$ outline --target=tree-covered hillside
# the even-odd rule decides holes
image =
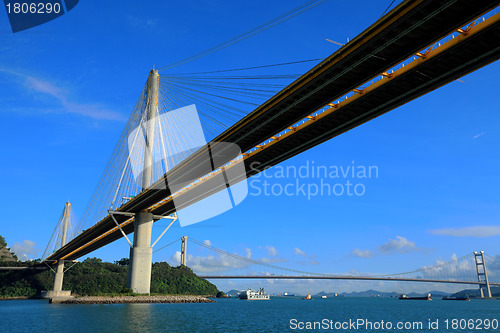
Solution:
[[[63,290],[71,290],[73,294],[82,295],[96,295],[126,293],[130,292],[127,286],[129,260],[124,258],[114,263],[103,262],[97,258],[89,258],[80,263],[66,263],[66,269],[63,286]],[[197,277],[190,268],[183,266],[171,267],[166,261],[152,264],[151,294],[215,295],[219,292],[216,286],[205,280]],[[0,297],[34,297],[39,296],[42,290],[51,290],[53,286],[54,272],[48,269],[44,270],[0,271]],[[40,260],[22,262],[17,260],[7,247],[5,239],[0,235],[0,267],[22,267],[40,265]]]
[[[17,261],[17,257],[13,254],[7,246],[7,244],[5,240],[5,238],[0,235],[0,261],[8,261],[12,262],[13,261]]]
[[[472,298],[479,298],[480,296],[480,292],[478,288],[476,289],[469,289],[458,292],[452,295],[452,296],[459,297],[468,296]],[[500,287],[491,287],[491,291],[492,297],[500,298]]]
[[[96,295],[126,293],[131,292],[126,288],[128,275],[128,266],[123,265],[124,260],[114,263],[108,263],[96,258],[89,258],[82,262],[74,264],[65,274],[63,289],[69,290],[78,295]],[[166,262],[153,263],[152,270],[151,293],[156,294],[216,295],[218,291],[216,286],[205,280],[197,277],[190,268],[184,266],[172,267]],[[39,295],[42,290],[52,290],[54,274],[51,270],[27,270],[21,271],[0,272],[0,297],[15,297],[24,296],[35,297]],[[11,266],[12,263],[2,262],[0,266]],[[35,263],[23,263],[23,266],[31,265]],[[68,263],[67,269],[73,264]],[[22,266],[19,261],[17,266]]]

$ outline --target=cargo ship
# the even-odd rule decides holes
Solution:
[[[250,289],[239,294],[239,298],[243,300],[269,300],[270,296],[269,295],[265,293],[264,288],[260,288],[259,291],[253,291]]]
[[[428,292],[427,296],[408,296],[404,294],[400,295],[399,298],[401,300],[432,300],[430,292],[429,294]]]

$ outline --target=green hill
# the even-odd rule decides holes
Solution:
[[[14,262],[18,260],[16,256],[12,253],[11,252],[9,248],[8,248],[5,240],[4,237],[0,236],[0,261],[9,262]]]
[[[67,263],[63,286],[63,290],[71,290],[73,294],[89,296],[128,293],[132,291],[126,288],[128,276],[128,259],[124,258],[114,263],[103,262],[97,258],[89,258],[80,263]],[[173,294],[194,295],[215,296],[219,291],[216,286],[207,281],[196,276],[190,268],[183,266],[171,267],[166,261],[152,264],[151,294]],[[53,286],[54,272],[46,270],[0,271],[0,297],[38,297],[43,290],[51,290]],[[39,260],[23,262],[17,260],[17,257],[10,252],[4,238],[0,235],[0,267],[22,267],[40,265]]]
[[[468,296],[472,298],[479,298],[480,296],[480,292],[478,288],[476,289],[471,289],[463,290],[452,295],[450,296],[459,297]],[[493,297],[500,298],[500,287],[491,287],[492,298]]]
[[[126,288],[128,275],[128,266],[123,265],[124,260],[114,263],[108,263],[96,258],[89,258],[82,262],[74,264],[65,274],[63,289],[78,295],[104,295],[124,293],[130,293],[130,290]],[[214,296],[219,292],[216,286],[207,281],[196,276],[190,268],[184,266],[172,267],[166,262],[153,263],[152,270],[151,293],[156,294],[208,295]],[[0,297],[18,297],[22,296],[35,297],[39,295],[42,290],[48,290],[52,289],[54,274],[51,270],[42,271],[38,270],[28,270],[26,271],[18,271],[0,272]],[[3,262],[0,266],[10,266],[9,263]],[[23,263],[24,267],[35,263]],[[72,265],[67,263],[68,268]]]

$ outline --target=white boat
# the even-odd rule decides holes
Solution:
[[[321,297],[322,299],[326,299],[328,297],[326,295],[322,295]]]
[[[251,300],[269,300],[270,296],[269,295],[265,293],[264,288],[260,288],[259,291],[251,291],[253,290],[249,289],[246,291],[240,293],[239,296],[240,299]]]

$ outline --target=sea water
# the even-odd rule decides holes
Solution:
[[[270,301],[253,301],[234,299],[217,299],[215,303],[189,304],[124,304],[102,305],[75,305],[49,304],[44,300],[0,301],[0,332],[183,332],[310,332],[314,331],[351,332],[500,332],[498,325],[500,318],[500,300],[445,301],[436,299],[432,301],[402,300],[395,298],[353,298],[341,297],[322,299],[305,300],[293,297],[271,297]]]

